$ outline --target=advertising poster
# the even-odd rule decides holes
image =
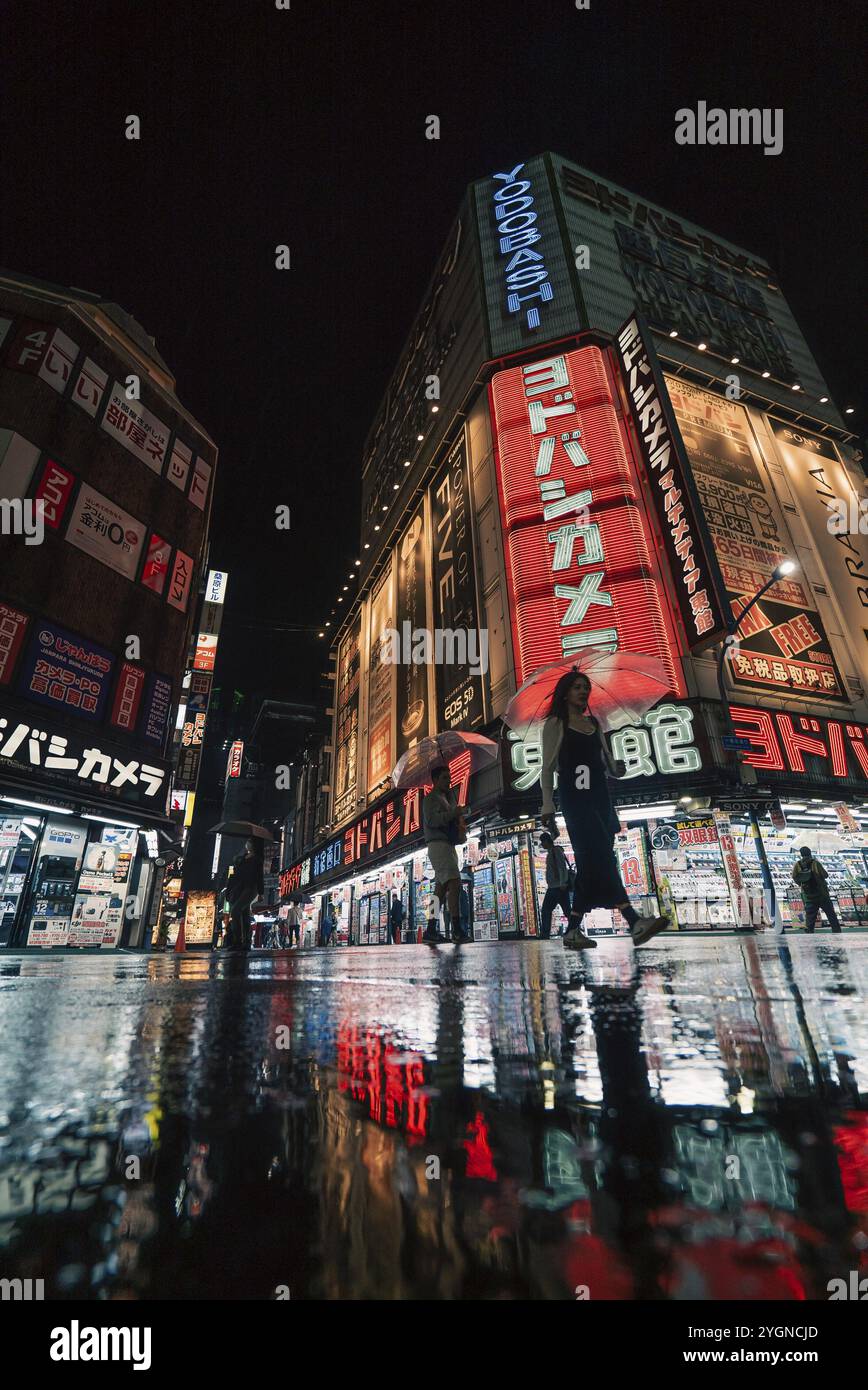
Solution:
[[[144,739],[161,747],[164,744],[172,700],[172,683],[168,678],[152,673],[147,679],[143,708],[141,734]]]
[[[412,661],[413,634],[417,629],[428,629],[426,596],[424,508],[420,508],[398,545],[395,560],[396,584],[396,629],[400,639],[401,660],[396,669],[396,737],[395,760],[429,731],[427,664]]]
[[[68,506],[75,483],[74,475],[50,458],[45,464],[33,500],[43,501],[43,513],[45,526],[53,531],[59,530]]]
[[[187,479],[192,459],[192,450],[183,444],[180,440],[176,439],[173,446],[167,473],[169,480],[183,493],[186,489]]]
[[[456,728],[470,731],[484,722],[483,666],[487,667],[487,645],[482,644],[479,628],[472,521],[473,511],[465,439],[463,433],[431,487],[433,597],[435,630],[444,634],[443,659],[435,659],[436,727],[438,731]]]
[[[123,662],[117,684],[110,719],[111,724],[128,732],[133,732],[137,722],[145,680],[145,670],[128,662]]]
[[[169,429],[138,400],[128,400],[124,387],[116,381],[113,385],[109,402],[102,423],[102,428],[157,474],[161,473],[168,445]]]
[[[396,668],[392,663],[381,659],[385,649],[384,635],[388,629],[394,628],[393,569],[390,563],[372,596],[370,612],[370,640],[368,696],[367,785],[369,798],[378,794],[376,790],[389,775],[393,766],[392,745],[393,686]]]
[[[87,484],[81,484],[66,532],[66,541],[130,580],[134,580],[145,541],[146,529],[143,524]]]
[[[358,775],[357,767],[360,663],[360,618],[342,641],[338,653],[336,691],[336,729],[334,767],[333,822],[337,823],[347,818],[355,810]]]
[[[161,596],[165,587],[169,564],[169,558],[171,551],[170,543],[152,531],[149,538],[146,555],[139,583]]]
[[[194,568],[192,557],[177,549],[171,569],[171,575],[167,597],[167,602],[182,613],[186,612]]]
[[[769,578],[779,561],[794,556],[795,550],[755,445],[745,408],[680,380],[667,378],[667,385],[721,569],[727,596],[734,614],[738,614]],[[788,691],[828,699],[847,698],[834,661],[829,640],[807,584],[798,571],[775,586],[751,612],[739,633],[740,641],[727,660],[734,685],[772,692]]]
[[[24,641],[29,620],[27,615],[6,604],[0,603],[0,685],[7,685],[11,680],[19,653]]]
[[[24,498],[32,480],[39,456],[39,449],[21,435],[7,429],[0,428],[0,496],[6,499]]]
[[[14,369],[38,376],[61,395],[65,389],[78,353],[78,345],[60,329],[31,320],[24,320],[20,325],[7,350],[7,364]]]
[[[9,818],[0,820],[0,850],[14,848],[17,846],[20,833],[21,822],[21,818]]]
[[[89,358],[85,358],[83,366],[77,379],[72,398],[76,404],[92,417],[96,417],[102,397],[108,383],[108,374]]]
[[[41,620],[35,626],[18,680],[18,692],[30,700],[98,723],[104,716],[111,676],[116,660],[112,653],[65,630]]]
[[[868,687],[868,499],[868,487],[864,475],[858,481],[861,495],[854,484],[854,478],[839,457],[831,441],[768,418],[767,423],[774,437],[776,450],[785,470],[789,484],[844,620],[844,624],[863,685]]]
[[[185,917],[185,938],[188,945],[193,944],[209,945],[212,940],[216,918],[216,897],[214,892],[204,891],[192,891],[188,892]]]
[[[615,850],[619,863],[622,880],[631,897],[647,897],[653,893],[643,831],[638,827],[629,827],[615,836]]]
[[[197,637],[196,647],[193,662],[193,670],[213,672],[216,660],[216,652],[218,639],[217,635],[204,632],[200,632]]]
[[[211,467],[202,457],[197,457],[187,499],[203,511],[207,499],[209,483],[211,472]]]

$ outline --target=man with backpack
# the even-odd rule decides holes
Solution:
[[[544,832],[540,838],[541,847],[546,851],[546,890],[541,907],[541,939],[550,939],[552,916],[555,905],[560,906],[565,918],[569,919],[571,908],[571,873],[563,849],[557,845],[549,832]]]
[[[792,871],[792,879],[800,886],[806,917],[806,929],[809,934],[814,932],[818,913],[822,909],[833,932],[841,933],[842,927],[829,894],[827,873],[823,865],[812,853],[811,849],[806,846],[800,849],[800,857]]]

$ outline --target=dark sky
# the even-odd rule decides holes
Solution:
[[[90,0],[87,5],[6,0],[0,124],[0,264],[116,299],[144,324],[177,377],[178,396],[211,432],[220,450],[211,560],[232,573],[217,679],[287,698],[315,698],[326,645],[278,625],[318,626],[330,610],[357,553],[361,446],[467,182],[551,148],[764,256],[772,263],[839,406],[857,405],[852,427],[863,433],[864,200],[859,193],[867,124],[857,62],[866,40],[862,2],[750,4],[737,0],[593,0],[587,12],[568,0],[294,0],[287,13],[268,0]],[[684,148],[674,144],[674,111],[698,103],[784,108],[784,151],[774,158],[755,148]],[[274,530],[274,507],[291,507],[292,531]],[[141,117],[141,142],[124,139],[125,116]],[[291,247],[291,271],[274,269],[276,244]],[[441,118],[441,140],[424,138],[428,114]]]

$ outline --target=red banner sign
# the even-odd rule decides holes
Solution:
[[[501,513],[505,540],[518,684],[540,667],[580,653],[587,647],[652,655],[664,663],[674,693],[684,695],[676,635],[662,599],[662,577],[649,540],[638,487],[624,443],[624,422],[620,414],[605,357],[597,347],[588,347],[496,373],[490,387],[490,404],[496,444]]]

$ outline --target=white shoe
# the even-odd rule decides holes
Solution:
[[[634,946],[643,945],[654,936],[668,928],[671,920],[666,914],[654,918],[639,916],[631,928],[631,935]]]

